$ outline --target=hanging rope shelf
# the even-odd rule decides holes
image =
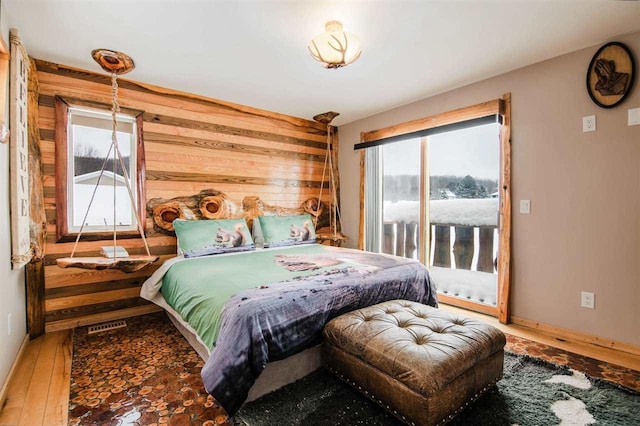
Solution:
[[[321,242],[329,241],[331,245],[340,246],[349,238],[341,232],[342,225],[336,189],[336,182],[334,174],[333,151],[331,140],[332,130],[331,122],[339,113],[332,111],[314,115],[313,120],[326,125],[327,129],[327,146],[326,150],[320,189],[317,202],[321,203],[327,167],[329,170],[329,180],[330,202],[331,208],[329,214],[329,229],[316,230],[316,239]],[[317,227],[317,223],[318,217],[316,217],[314,225]]]
[[[96,270],[112,269],[119,270],[129,273],[137,271],[158,260],[158,256],[151,255],[142,224],[139,217],[128,174],[118,144],[116,135],[117,125],[117,114],[120,108],[117,100],[118,92],[117,76],[128,73],[135,68],[134,62],[128,55],[118,52],[105,49],[97,49],[92,52],[92,57],[103,69],[111,74],[112,90],[112,125],[111,144],[103,162],[99,177],[95,186],[80,229],[78,234],[70,257],[57,259],[57,265],[63,268],[72,267]],[[128,193],[132,208],[135,214],[138,231],[143,241],[146,251],[146,255],[118,256],[119,250],[117,246],[117,226],[115,222],[116,212],[116,190],[114,178],[114,193],[113,251],[109,250],[109,257],[74,257],[75,252],[89,212],[107,165],[111,153],[113,153],[113,175],[116,176],[117,163],[120,165]]]
[[[92,257],[70,257],[57,259],[58,266],[64,268],[72,267],[85,269],[98,270],[112,269],[130,273],[140,270],[159,259],[159,256],[143,255],[134,255],[120,258]]]

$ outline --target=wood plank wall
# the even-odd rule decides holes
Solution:
[[[318,196],[326,147],[326,126],[311,121],[126,80],[119,80],[119,102],[122,107],[142,111],[146,164],[146,199],[193,195],[203,189],[212,188],[226,193],[233,201],[240,202],[246,195],[258,195],[268,204],[296,208],[306,199]],[[55,259],[70,255],[74,243],[55,243],[56,208],[55,201],[56,187],[65,184],[55,180],[55,127],[54,98],[59,95],[70,103],[110,105],[110,76],[36,60],[40,88],[38,122],[41,141],[47,233],[44,281],[46,330],[50,331],[153,311],[153,307],[138,296],[141,284],[167,259],[173,257],[176,251],[175,237],[153,232],[152,221],[147,217],[148,238],[152,254],[161,255],[161,261],[132,275],[116,271],[94,271],[70,268],[62,269],[56,266]],[[79,243],[77,256],[98,256],[102,241]],[[118,242],[133,254],[144,252],[141,239],[123,239]],[[337,148],[337,133],[336,129],[332,144]],[[327,180],[324,193],[328,201]]]

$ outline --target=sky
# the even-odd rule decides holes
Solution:
[[[470,175],[475,178],[498,179],[500,170],[499,161],[499,124],[490,124],[461,130],[429,136],[429,161],[430,175],[448,175],[463,176]],[[383,146],[383,158],[385,175],[400,175],[404,174],[415,175],[419,174],[420,160],[420,148],[419,139],[414,139],[394,143]]]
[[[102,129],[82,126],[78,125],[73,126],[74,136],[74,143],[77,145],[91,146],[95,148],[98,157],[103,158],[107,153],[111,143],[111,131]],[[130,155],[131,143],[131,136],[129,133],[117,132],[118,146],[123,157],[126,157]],[[111,157],[113,154],[112,150]]]

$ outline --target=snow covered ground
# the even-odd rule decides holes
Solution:
[[[489,305],[496,306],[497,294],[497,273],[477,272],[477,266],[479,251],[479,226],[497,226],[499,199],[495,198],[485,198],[481,199],[464,199],[430,200],[430,223],[435,224],[446,224],[451,226],[450,233],[450,248],[451,268],[436,267],[430,264],[431,275],[440,293],[455,297]],[[455,226],[474,226],[474,252],[471,270],[455,269],[455,257],[453,253],[453,246],[455,239]],[[420,205],[419,201],[405,201],[391,202],[384,202],[383,222],[419,222]],[[497,228],[494,233],[493,257],[497,257],[498,239]],[[431,251],[430,260],[434,257],[433,251],[436,243],[433,226],[431,234]]]
[[[497,226],[499,199],[495,198],[486,198],[482,199],[469,199],[435,200],[430,200],[430,222],[442,224],[476,226]],[[419,222],[420,201],[400,201],[396,202],[384,201],[383,222]]]
[[[489,273],[438,267],[431,266],[429,269],[432,278],[437,288],[438,292],[455,297],[494,306],[497,306],[497,275]]]

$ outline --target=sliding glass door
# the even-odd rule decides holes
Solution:
[[[442,299],[460,305],[477,304],[497,309],[498,293],[497,269],[500,160],[500,125],[496,123],[432,135],[427,138],[427,167],[422,171],[429,174],[429,215],[430,231],[429,264],[431,273]]]
[[[501,124],[496,122],[445,131],[418,138],[403,139],[372,148],[366,153],[373,154],[367,164],[375,164],[376,169],[367,171],[368,179],[375,181],[376,196],[367,198],[377,207],[367,206],[377,224],[368,228],[376,230],[376,243],[367,245],[369,250],[415,259],[428,265],[442,301],[452,304],[496,315],[499,307],[498,254],[500,244],[499,225],[500,208],[501,150]]]
[[[420,237],[421,191],[421,185],[423,161],[421,161],[421,139],[412,139],[400,143],[390,144],[382,146],[382,231],[381,252],[409,258],[418,259],[420,246],[422,242]]]
[[[358,247],[377,252],[382,252],[419,260],[430,268],[442,302],[464,307],[497,316],[503,324],[509,321],[511,221],[511,96],[508,92],[502,98],[382,128],[361,133],[360,143],[353,147],[361,151],[361,203]]]

